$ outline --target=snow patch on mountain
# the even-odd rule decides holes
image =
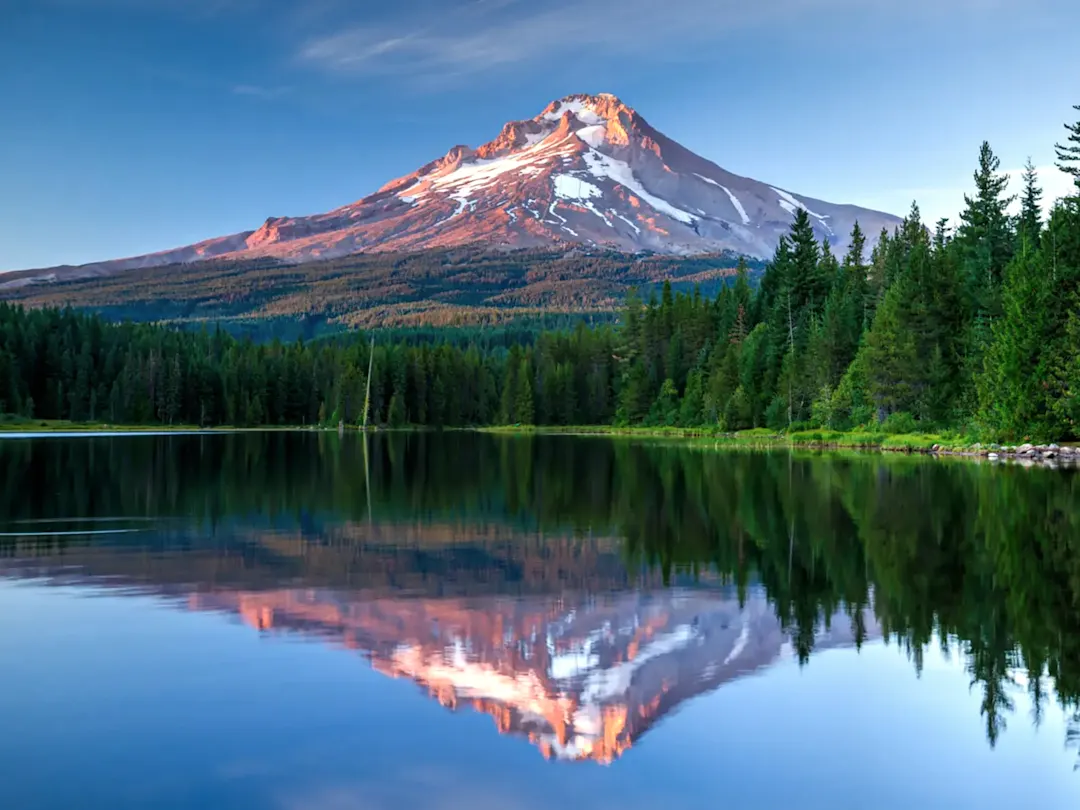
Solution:
[[[595,148],[601,146],[606,137],[606,127],[602,125],[594,125],[582,128],[577,133],[578,138],[590,146]]]
[[[568,174],[558,174],[553,176],[553,185],[556,196],[566,199],[584,200],[603,196],[601,189],[589,182]]]
[[[558,122],[566,112],[572,112],[581,123],[587,125],[595,125],[603,123],[603,118],[597,114],[582,101],[578,100],[571,101],[561,100],[552,112],[546,113],[543,117],[546,121]]]
[[[594,177],[609,179],[621,185],[659,212],[686,224],[692,224],[698,217],[674,206],[666,201],[649,193],[635,176],[631,168],[627,163],[599,152],[591,148],[583,157]]]
[[[820,219],[827,218],[827,215],[823,215],[816,213],[809,209],[806,205],[796,198],[790,193],[774,187],[770,187],[781,199],[780,205],[787,210],[794,208],[802,209],[806,211],[808,215]]]
[[[616,215],[617,217],[625,222],[634,230],[635,234],[640,234],[641,229],[638,225],[626,217],[620,214],[613,209],[610,211]]]
[[[498,182],[503,175],[516,170],[523,173],[535,174],[543,171],[543,164],[551,161],[554,157],[561,156],[568,146],[573,149],[572,143],[568,144],[569,138],[564,138],[549,144],[546,139],[535,143],[518,152],[491,159],[478,159],[461,163],[450,172],[431,180],[431,187],[439,190],[453,188],[457,189],[457,193],[471,194],[490,187]]]
[[[751,220],[741,202],[731,190],[713,179],[697,173],[694,175],[704,181],[719,188],[724,191],[740,216],[743,224],[750,224]]]
[[[571,200],[578,202],[601,219],[610,227],[614,227],[608,218],[592,203],[592,199],[604,197],[601,189],[589,182],[568,174],[558,174],[553,177],[554,194],[560,199]]]
[[[739,199],[725,186],[719,186],[727,195],[740,216],[744,225],[750,224],[751,220]]]
[[[526,133],[525,137],[526,139],[526,146],[532,146],[542,142],[548,138],[552,134],[552,130],[543,130],[537,133]]]
[[[833,236],[833,231],[828,222],[829,216],[816,213],[810,209],[803,203],[788,192],[782,190],[774,187],[769,187],[780,197],[779,204],[785,211],[794,216],[799,208],[804,210],[808,215],[817,219],[824,228]]]

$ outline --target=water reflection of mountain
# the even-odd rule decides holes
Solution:
[[[444,707],[471,708],[492,715],[500,732],[526,737],[550,759],[611,762],[628,749],[658,720],[696,696],[792,656],[791,644],[763,590],[751,587],[741,603],[735,590],[712,583],[666,588],[653,573],[628,571],[611,538],[529,536],[503,526],[345,524],[326,528],[317,542],[295,533],[241,530],[211,536],[167,531],[124,536],[124,541],[10,546],[0,562],[0,576],[43,579],[59,584],[84,584],[180,600],[194,610],[230,613],[262,632],[291,632],[361,651],[375,669],[392,677],[413,679]],[[854,643],[850,618],[841,611],[817,637],[817,649]],[[879,633],[871,615],[864,615],[868,636]]]
[[[362,599],[351,593],[309,589],[265,592],[218,592],[192,595],[191,607],[232,612],[260,631],[286,630],[314,634],[364,652],[379,672],[416,681],[444,706],[456,709],[467,706],[492,715],[501,733],[525,736],[549,758],[610,763],[632,746],[655,722],[690,699],[794,655],[790,643],[763,594],[754,591],[742,606],[734,595],[717,590],[664,589],[591,596],[453,599]],[[820,639],[819,649],[854,644],[849,617],[841,612]]]

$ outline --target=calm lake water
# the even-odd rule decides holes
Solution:
[[[543,808],[1060,808],[1080,806],[1080,714],[1080,478],[1074,472],[919,459],[717,452],[712,447],[595,438],[403,434],[248,434],[0,439],[0,808],[538,809]]]

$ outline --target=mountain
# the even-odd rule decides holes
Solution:
[[[123,271],[217,259],[276,259],[292,264],[369,252],[411,252],[479,243],[500,249],[584,245],[630,253],[645,251],[680,255],[731,252],[762,258],[772,253],[798,207],[808,211],[816,233],[842,252],[856,219],[870,236],[900,223],[894,216],[849,205],[835,205],[734,174],[688,150],[652,127],[640,114],[611,94],[569,96],[551,103],[535,118],[506,124],[497,138],[475,149],[460,145],[414,172],[387,183],[374,194],[322,215],[268,218],[259,228],[149,255],[11,274],[0,287],[12,288],[37,283],[112,275]]]

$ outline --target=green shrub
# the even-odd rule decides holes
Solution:
[[[914,417],[908,412],[901,411],[890,414],[881,424],[882,431],[888,435],[912,434],[918,432],[918,425]]]
[[[935,445],[942,444],[942,436],[927,434],[903,434],[890,436],[881,442],[881,449],[886,450],[923,451],[929,450]]]
[[[766,410],[765,415],[766,425],[771,428],[782,430],[788,426],[788,420],[787,403],[785,398],[777,394],[772,400]]]
[[[739,439],[760,438],[773,438],[777,435],[775,431],[768,428],[761,427],[737,431],[734,436]]]

